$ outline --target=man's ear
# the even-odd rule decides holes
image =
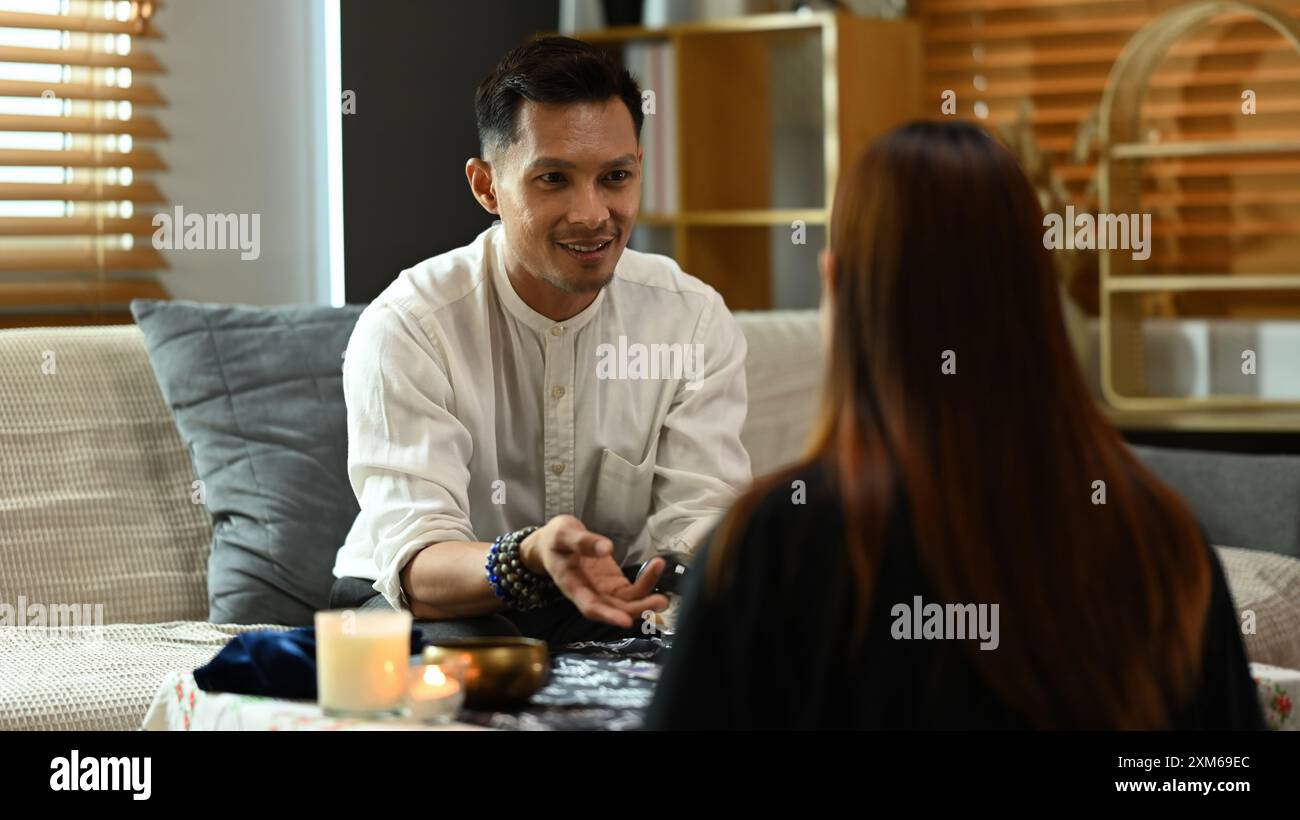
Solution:
[[[467,181],[475,198],[488,213],[499,215],[499,206],[495,191],[492,165],[481,159],[476,157],[468,160],[465,167]]]

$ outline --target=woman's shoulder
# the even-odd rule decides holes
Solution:
[[[850,519],[832,466],[820,461],[795,465],[761,478],[755,485],[753,497],[737,511],[737,520],[730,521],[732,548],[770,571],[782,575],[815,567],[828,572],[848,559],[845,547]],[[901,545],[910,537],[905,499],[896,496],[891,504],[888,525],[883,533],[890,545]]]
[[[791,466],[768,475],[755,484],[752,510],[743,528],[747,539],[757,536],[778,536],[792,531],[805,532],[812,528],[821,529],[827,525],[837,524],[841,520],[842,503],[837,492],[830,468],[820,460]]]
[[[788,506],[809,507],[823,510],[828,507],[839,507],[840,503],[833,465],[819,459],[799,463],[773,473],[763,479],[761,489],[761,507],[780,512]]]

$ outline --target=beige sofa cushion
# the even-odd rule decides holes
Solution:
[[[817,311],[738,312],[734,316],[747,341],[746,377],[748,394],[748,413],[742,433],[742,442],[750,456],[754,476],[760,476],[792,462],[802,455],[820,398],[823,352]]]
[[[99,628],[85,627],[56,631],[0,626],[0,658],[4,658],[0,684],[0,730],[138,730],[152,700],[170,671],[191,670],[208,663],[235,634],[262,629],[281,630],[285,627],[262,625],[241,626],[186,622],[152,624],[116,624]]]
[[[211,527],[205,507],[192,502],[194,478],[190,462],[151,372],[140,332],[133,326],[0,330],[0,625],[27,622],[70,606],[101,606],[103,623],[202,620],[207,613],[206,564]]]

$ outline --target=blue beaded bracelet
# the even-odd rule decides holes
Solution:
[[[485,566],[488,581],[497,597],[510,608],[519,611],[529,611],[545,605],[556,597],[557,589],[550,579],[532,572],[524,566],[519,554],[519,547],[523,540],[539,528],[532,526],[497,536],[489,551]]]

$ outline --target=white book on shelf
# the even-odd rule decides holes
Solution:
[[[653,168],[656,158],[654,150],[653,116],[645,115],[640,135],[640,145],[644,156],[642,172],[640,209],[643,214],[653,213],[654,191]],[[651,50],[653,43],[631,42],[626,45],[624,53],[624,64],[643,91],[652,90],[651,61]]]
[[[644,154],[641,206],[642,214],[650,216],[670,215],[678,209],[679,199],[676,170],[678,159],[676,132],[677,123],[676,76],[674,55],[670,43],[632,42],[625,47],[624,64],[642,88],[644,117],[640,144]],[[653,105],[645,105],[647,91],[653,92]]]
[[[649,45],[648,89],[653,92],[655,101],[654,113],[646,116],[647,129],[651,136],[651,143],[646,152],[646,156],[650,157],[647,177],[651,186],[649,195],[646,201],[650,212],[657,215],[663,213],[663,200],[664,170],[662,118],[660,113],[659,102],[662,91],[662,46],[656,42]]]
[[[658,95],[658,118],[663,127],[660,133],[661,141],[659,145],[663,160],[662,165],[664,171],[660,213],[677,213],[680,205],[677,168],[678,154],[677,126],[679,114],[677,87],[676,56],[672,42],[660,44],[662,52],[662,90]]]

